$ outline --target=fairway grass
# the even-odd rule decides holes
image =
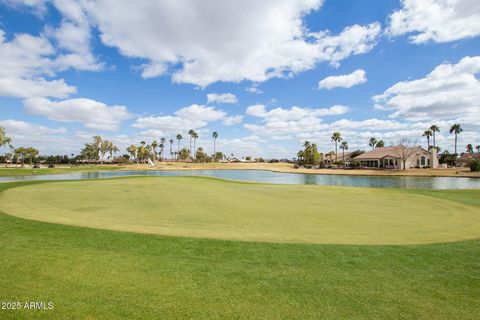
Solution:
[[[53,302],[54,310],[0,310],[0,319],[263,319],[476,319],[480,313],[480,240],[423,245],[383,246],[287,244],[229,241],[151,235],[76,227],[22,219],[0,213],[0,301],[38,301]],[[480,208],[479,191],[415,191],[413,195],[441,199]],[[40,190],[58,183],[25,182],[0,184],[0,192],[16,186],[30,186]],[[121,179],[131,181],[144,179]]]
[[[106,180],[57,182],[13,188],[0,194],[0,210],[10,215],[33,220],[113,230],[176,236],[232,240],[289,243],[358,244],[419,244],[456,241],[480,238],[480,207],[452,197],[453,192],[431,192],[415,190],[308,186],[302,185],[280,185],[245,183],[198,177],[135,177]],[[478,191],[463,191],[462,198],[478,198]]]

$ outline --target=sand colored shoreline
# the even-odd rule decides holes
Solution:
[[[480,172],[470,172],[469,168],[428,169],[415,169],[401,170],[379,169],[313,169],[301,168],[295,169],[293,164],[285,163],[202,163],[196,164],[180,162],[179,163],[171,162],[157,162],[153,168],[151,165],[139,164],[127,165],[119,170],[200,170],[205,169],[228,170],[266,170],[275,172],[292,173],[318,174],[325,175],[348,175],[371,176],[405,176],[428,177],[465,177],[480,178]]]

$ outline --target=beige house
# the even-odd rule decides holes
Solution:
[[[465,153],[460,156],[457,160],[457,165],[463,166],[467,166],[470,159],[480,159],[480,153],[478,152],[476,153]]]
[[[427,167],[438,168],[438,160],[435,148],[430,152],[420,147],[406,148],[399,146],[393,146],[391,147],[378,148],[364,153],[354,158],[354,161],[358,161],[362,167],[371,167],[393,169],[403,169],[404,161],[405,159],[405,166],[408,170],[410,168],[421,167],[419,168]]]
[[[323,157],[323,161],[324,165],[331,165],[335,162],[338,161],[342,161],[343,158],[345,163],[345,164],[349,164],[352,160],[351,156],[352,152],[345,152],[344,154],[341,152],[340,151],[336,157],[334,152],[333,151],[328,153]]]

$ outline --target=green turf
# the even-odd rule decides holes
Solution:
[[[26,220],[0,214],[0,301],[52,301],[55,309],[42,311],[34,310],[0,311],[1,319],[287,319],[476,319],[480,313],[480,241],[474,240],[455,243],[411,246],[372,246],[258,243],[155,236],[67,226]],[[459,191],[414,191],[463,203],[480,207],[478,192]],[[22,183],[0,183],[0,191]],[[51,185],[28,182],[39,188]]]
[[[63,167],[55,168],[39,168],[35,169],[31,168],[26,168],[17,167],[19,168],[10,167],[6,168],[4,167],[0,167],[0,176],[13,176],[36,175],[55,174],[77,172],[83,171],[116,170],[123,167],[111,165],[111,166],[106,165],[104,166],[87,166],[71,167],[61,168]]]
[[[477,205],[455,201],[455,197],[443,197],[447,192],[405,191],[397,189],[358,188],[244,183],[197,177],[137,177],[105,180],[57,182],[13,188],[0,195],[0,210],[15,216],[42,221],[115,230],[179,236],[249,241],[305,243],[354,244],[420,244],[480,238],[480,209]],[[478,199],[478,191],[463,191],[462,197]]]

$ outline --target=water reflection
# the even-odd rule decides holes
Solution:
[[[282,173],[258,170],[187,170],[183,171],[109,171],[81,172],[62,174],[30,176],[0,177],[0,181],[18,181],[41,180],[71,180],[96,179],[118,177],[139,175],[144,176],[196,176],[200,175],[225,179],[283,184],[329,185],[336,186],[374,187],[391,188],[411,188],[434,189],[453,189],[480,188],[480,179],[474,178],[434,177],[414,177],[392,176],[388,177],[368,176],[330,175],[321,175],[290,173]]]

